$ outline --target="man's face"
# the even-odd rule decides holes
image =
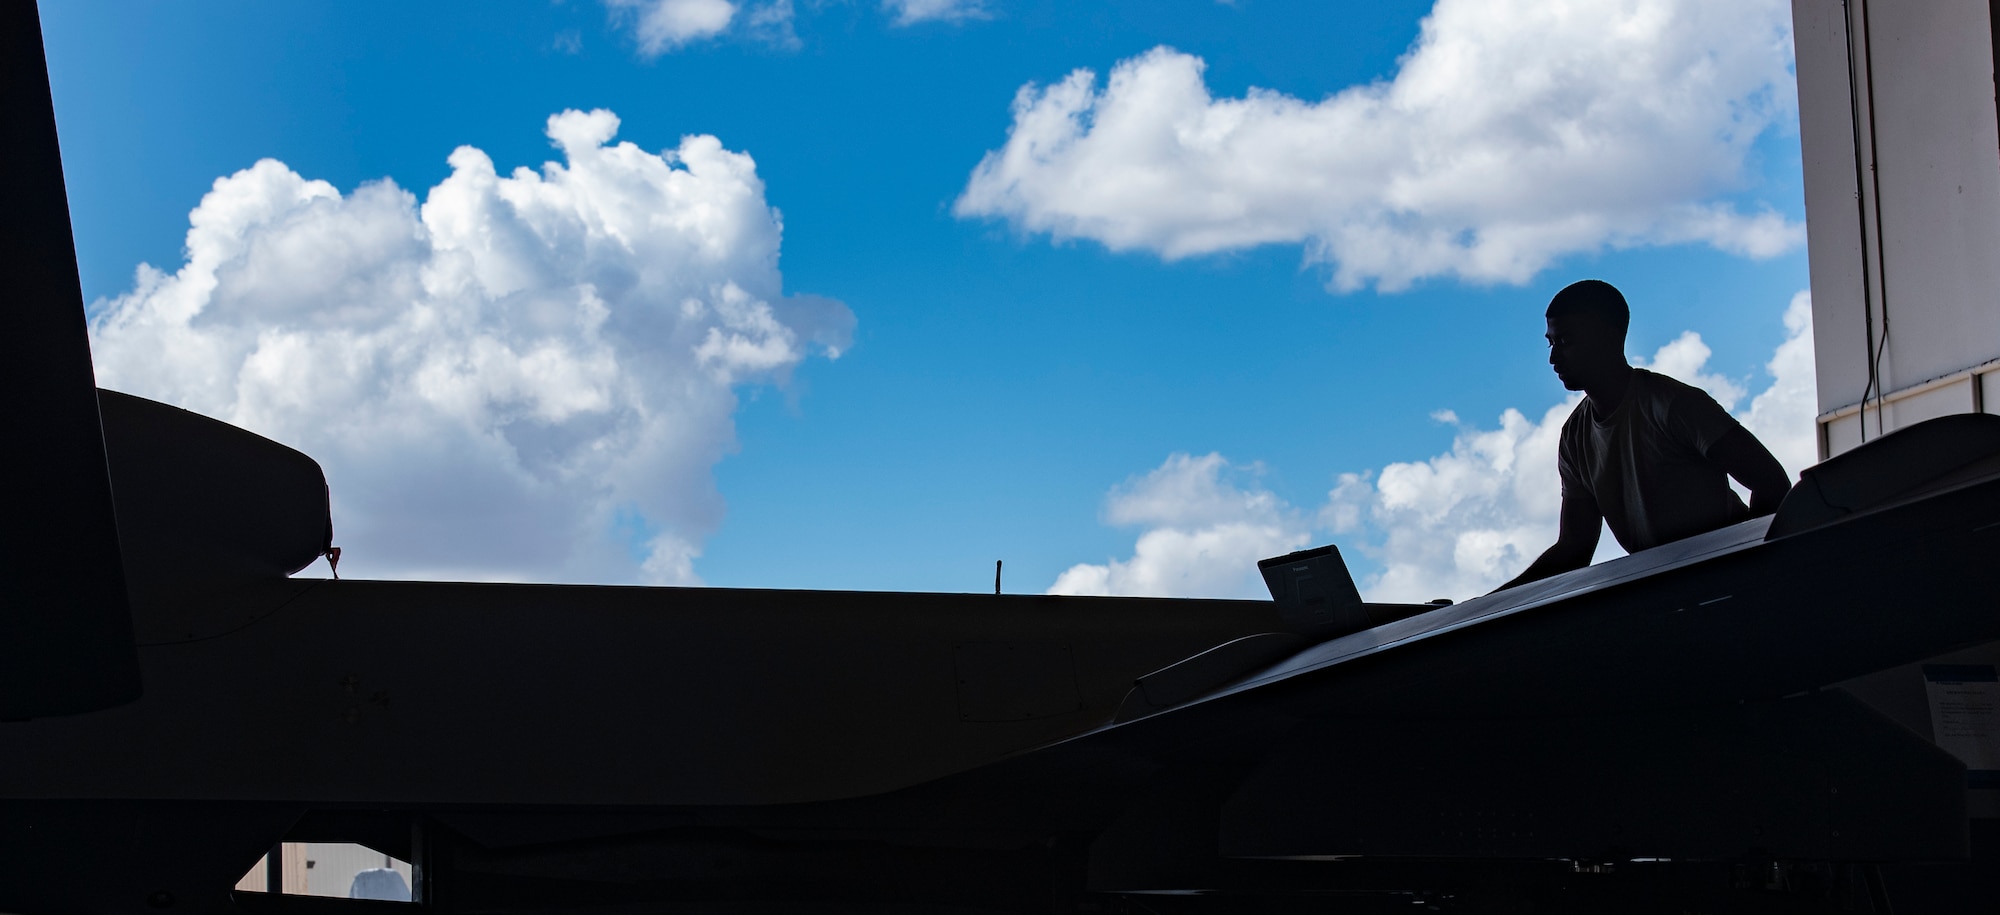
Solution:
[[[1573,391],[1583,390],[1612,362],[1622,362],[1622,341],[1614,342],[1601,321],[1589,316],[1563,315],[1547,317],[1547,339],[1549,347],[1549,362],[1566,389]]]

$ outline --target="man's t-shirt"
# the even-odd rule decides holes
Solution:
[[[1593,497],[1616,539],[1630,553],[1732,524],[1749,516],[1748,508],[1730,487],[1725,472],[1705,457],[1714,444],[1741,426],[1705,392],[1676,380],[1636,368],[1622,400],[1609,417],[1596,417],[1589,399],[1578,405],[1562,428],[1558,462],[1564,497],[1580,493]]]

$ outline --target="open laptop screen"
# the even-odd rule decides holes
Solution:
[[[1367,628],[1370,622],[1357,588],[1337,548],[1329,545],[1259,561],[1259,568],[1283,619],[1292,630],[1304,635],[1326,637]]]

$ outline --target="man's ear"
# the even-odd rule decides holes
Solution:
[[[1622,359],[1626,352],[1626,333],[1615,327],[1608,321],[1593,315],[1586,322],[1593,346],[1609,352],[1614,352]]]

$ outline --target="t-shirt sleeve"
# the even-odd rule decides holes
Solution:
[[[1705,459],[1713,445],[1742,426],[1706,392],[1690,386],[1680,391],[1668,406],[1667,425],[1674,438],[1690,447]]]
[[[1574,414],[1570,421],[1566,421],[1559,435],[1557,463],[1560,481],[1560,493],[1563,498],[1592,495],[1580,464],[1581,457],[1576,453],[1578,446],[1574,432]]]

